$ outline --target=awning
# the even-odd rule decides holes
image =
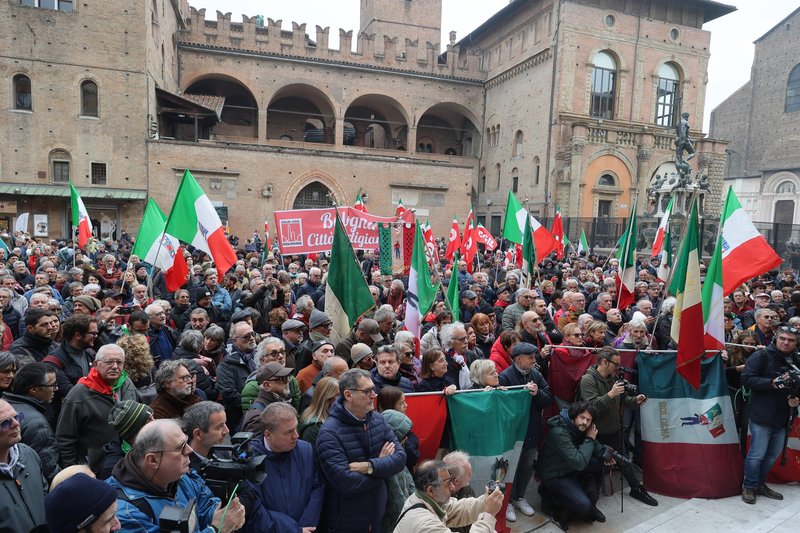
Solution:
[[[159,103],[159,113],[168,112],[178,114],[185,114],[219,121],[225,101],[225,97],[208,95],[188,94],[176,94],[156,87],[156,95],[161,100]]]
[[[0,194],[35,196],[70,197],[70,191],[68,184],[60,185],[44,185],[9,183],[0,183]],[[83,199],[129,200],[131,201],[147,199],[147,190],[126,189],[81,188],[75,187]]]

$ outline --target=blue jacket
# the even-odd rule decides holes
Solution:
[[[246,500],[250,494],[242,493],[243,502],[246,506],[247,514],[245,526],[242,531],[250,531],[254,533],[299,533],[303,527],[316,527],[319,521],[324,495],[324,484],[315,464],[312,445],[299,439],[293,451],[282,453],[276,453],[266,450],[262,438],[253,442],[252,446],[258,455],[266,455],[267,473],[266,479],[258,485],[248,482],[255,498],[251,507]]]
[[[226,319],[230,316],[232,308],[232,301],[229,292],[224,288],[218,285],[217,285],[213,291],[209,291],[212,292],[211,305],[221,313]]]
[[[169,492],[155,488],[127,457],[114,468],[113,475],[105,482],[124,492],[128,499],[117,498],[117,515],[121,525],[121,531],[132,532],[160,533],[158,518],[165,507],[170,506],[185,507],[189,501],[194,498],[199,531],[203,533],[211,533],[215,531],[211,526],[213,515],[220,502],[218,498],[214,497],[199,475],[193,470],[181,477],[176,484],[171,484]],[[143,500],[151,507],[154,521],[130,500]],[[157,489],[161,494],[153,494]]]
[[[531,401],[530,418],[526,435],[526,441],[537,446],[541,439],[543,431],[542,410],[550,405],[553,401],[547,382],[539,371],[532,368],[529,374],[523,375],[513,364],[501,372],[499,379],[499,385],[504,386],[509,386],[524,385],[530,382],[535,382],[538,387],[538,392],[535,396],[531,396]]]
[[[405,393],[414,393],[414,387],[409,379],[400,375],[398,370],[397,379],[391,381],[384,378],[377,372],[377,368],[373,368],[371,371],[372,379],[376,389],[376,393],[379,393],[382,388],[386,386],[394,386],[400,388]]]
[[[344,408],[342,398],[338,397],[332,406],[328,418],[320,429],[315,448],[321,471],[327,484],[322,519],[329,528],[380,533],[382,520],[387,500],[387,480],[405,468],[406,454],[391,428],[379,413],[372,411],[368,413],[365,421],[359,421]],[[374,470],[370,476],[350,471],[349,463],[369,461]],[[386,442],[393,442],[396,451],[390,456],[379,458],[380,451]]]

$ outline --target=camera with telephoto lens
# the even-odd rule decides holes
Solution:
[[[608,462],[613,458],[619,466],[631,464],[631,460],[627,457],[619,453],[610,446],[605,445],[603,449],[601,457],[604,462]]]
[[[621,383],[624,388],[624,392],[627,396],[634,397],[639,396],[639,387],[635,384],[630,383],[627,379],[620,379],[615,383],[617,384]]]
[[[250,442],[260,436],[249,432],[239,432],[231,438],[231,445],[218,445],[212,446],[205,461],[199,471],[206,484],[214,495],[222,500],[223,504],[227,504],[234,487],[246,480],[259,485],[266,477],[266,470],[265,455],[254,455]]]
[[[781,375],[774,379],[774,386],[779,389],[789,390],[789,396],[800,396],[800,370],[795,364],[790,364],[781,370]]]

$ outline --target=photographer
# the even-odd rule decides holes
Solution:
[[[744,466],[744,476],[742,500],[749,504],[755,504],[757,495],[762,495],[772,499],[782,500],[783,496],[765,485],[766,475],[781,453],[782,447],[786,445],[786,431],[792,414],[796,414],[796,409],[800,403],[796,392],[800,384],[796,370],[800,363],[800,359],[796,354],[798,329],[788,326],[783,326],[777,329],[773,342],[764,348],[755,352],[746,359],[741,378],[742,385],[750,389],[751,393],[748,411],[751,442]]]
[[[602,461],[607,448],[597,441],[598,429],[593,422],[596,416],[596,410],[587,402],[578,402],[547,420],[550,430],[546,438],[537,466],[538,473],[541,479],[539,490],[544,511],[552,517],[562,529],[566,529],[567,516],[605,523],[605,516],[596,506],[602,481]]]
[[[139,432],[130,452],[114,469],[113,476],[106,482],[117,488],[118,518],[124,531],[160,532],[159,517],[165,508],[171,506],[185,508],[190,500],[194,500],[194,513],[197,518],[198,531],[205,533],[230,533],[242,527],[245,520],[245,509],[237,499],[232,500],[221,530],[220,526],[225,509],[218,498],[214,497],[198,475],[189,471],[189,456],[193,451],[180,427],[175,421],[163,419],[150,422]]]
[[[620,354],[615,348],[605,347],[597,353],[597,364],[590,367],[581,379],[580,386],[580,399],[589,402],[597,412],[595,423],[598,429],[597,441],[609,446],[618,452],[624,454],[621,431],[621,407],[639,408],[647,399],[645,395],[638,393],[638,388],[628,383],[616,375],[620,362]],[[648,505],[657,506],[658,502],[648,494],[630,462],[619,465],[625,478],[631,488],[630,493],[632,497]]]

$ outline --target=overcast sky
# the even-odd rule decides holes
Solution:
[[[712,33],[711,54],[708,76],[708,89],[704,125],[706,132],[710,111],[749,79],[753,56],[753,42],[798,7],[797,0],[721,0],[737,7],[738,11],[707,24],[704,28]],[[249,16],[260,14],[276,20],[283,19],[283,30],[291,30],[293,21],[307,24],[307,31],[313,38],[315,25],[330,26],[330,46],[338,49],[338,28],[358,31],[360,0],[190,0],[190,6],[207,9],[206,19],[216,19],[216,10],[232,13],[232,21],[239,22],[243,13]],[[449,31],[456,30],[460,39],[506,4],[509,0],[443,0],[442,42],[448,42]]]

